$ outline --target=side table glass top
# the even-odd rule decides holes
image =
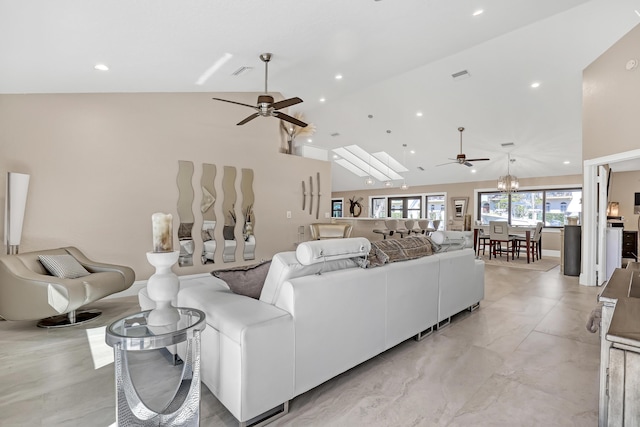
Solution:
[[[202,331],[206,326],[204,313],[200,310],[189,308],[176,308],[179,315],[179,320],[172,324],[161,326],[152,326],[147,323],[151,310],[135,313],[122,318],[114,322],[107,328],[105,341],[109,346],[113,347],[119,343],[121,350],[137,351],[158,349],[183,342],[192,337],[194,331]]]

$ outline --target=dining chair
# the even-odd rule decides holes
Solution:
[[[482,254],[485,255],[485,249],[488,244],[489,244],[490,236],[486,234],[485,233],[483,228],[478,228],[478,239],[476,251],[476,255],[479,256],[480,254],[480,249],[482,249]]]
[[[533,263],[536,259],[540,260],[540,252],[541,234],[544,224],[538,221],[532,235],[530,236],[529,253],[530,258]],[[519,258],[520,250],[524,247],[526,252],[526,236],[518,235],[520,236],[516,236],[517,248],[516,250]]]
[[[383,240],[384,240],[389,236],[393,236],[393,235],[396,231],[398,227],[398,220],[396,219],[389,219],[385,220],[385,228],[381,229],[374,229],[373,232],[378,234],[382,234],[383,236]]]
[[[405,235],[406,235],[410,234],[410,230],[413,226],[414,222],[413,220],[397,220],[397,227],[395,231],[395,232],[399,234],[402,239]]]
[[[507,261],[509,261],[509,251],[511,251],[512,256],[512,260],[514,259],[516,246],[514,236],[509,235],[509,224],[505,221],[490,221],[489,226],[490,250],[489,256],[490,260],[492,252],[495,258],[497,250],[499,250],[501,255],[503,251],[503,244],[506,244]]]

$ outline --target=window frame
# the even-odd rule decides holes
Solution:
[[[547,224],[547,215],[555,212],[550,212],[551,203],[547,203],[547,193],[562,192],[583,192],[582,184],[575,184],[571,185],[565,185],[521,188],[519,191],[508,194],[507,209],[507,220],[510,225],[512,222],[512,203],[511,194],[538,192],[542,193],[542,199],[540,204],[542,209],[542,217],[540,220],[545,224],[544,227],[550,229],[561,229],[566,224],[556,225]],[[482,195],[501,193],[496,189],[474,189],[476,203],[475,206],[475,221],[481,220],[483,207],[482,200]],[[582,217],[582,211],[578,215]],[[561,213],[565,214],[566,210]]]

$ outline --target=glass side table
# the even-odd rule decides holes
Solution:
[[[200,388],[200,333],[206,327],[205,314],[200,310],[188,308],[175,308],[179,315],[176,323],[163,326],[154,326],[146,324],[151,310],[131,314],[112,323],[106,330],[106,343],[114,348],[116,392],[116,420],[118,426],[199,426]],[[131,379],[127,357],[128,351],[155,350],[186,342],[186,360],[183,366],[181,381],[174,396],[163,411],[155,412],[145,405],[139,395]]]

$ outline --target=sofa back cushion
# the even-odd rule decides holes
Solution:
[[[473,231],[435,231],[430,236],[433,243],[439,246],[437,252],[466,248],[473,248]]]
[[[278,296],[281,287],[284,282],[294,278],[343,269],[361,267],[361,262],[359,258],[367,255],[371,246],[368,240],[364,238],[351,238],[347,239],[326,240],[306,242],[299,245],[296,252],[283,252],[276,254],[273,258],[259,299],[265,303],[274,304]]]

